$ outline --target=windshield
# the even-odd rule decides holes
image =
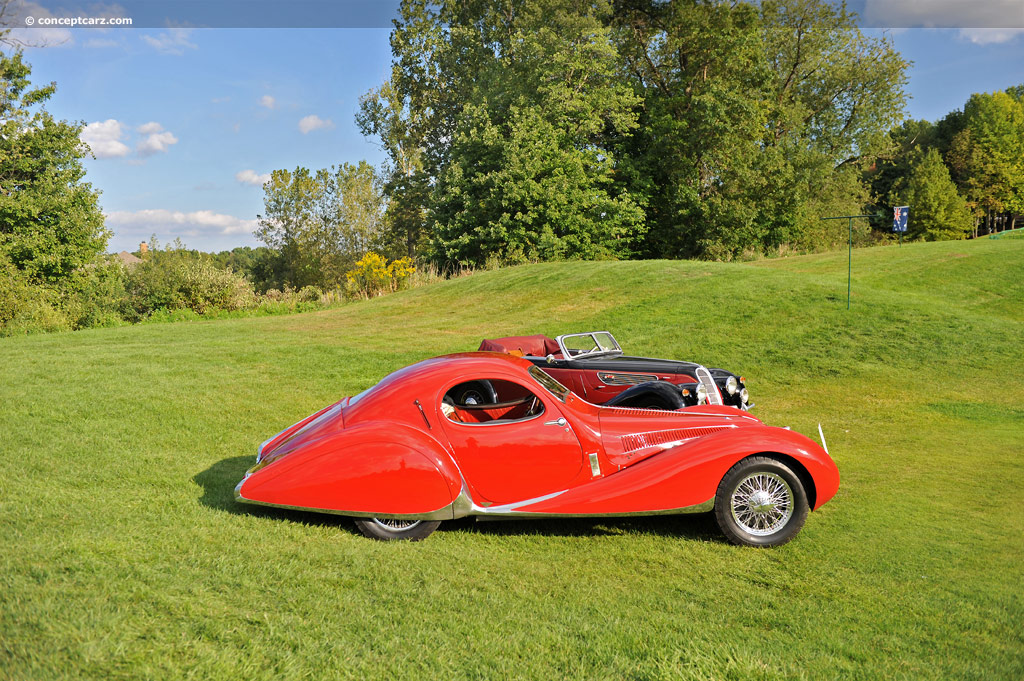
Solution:
[[[559,336],[557,340],[563,355],[567,359],[602,354],[620,354],[622,351],[612,334],[606,331],[592,332]]]
[[[531,366],[529,370],[530,375],[546,389],[562,402],[565,402],[566,398],[570,391],[556,380],[535,366]]]

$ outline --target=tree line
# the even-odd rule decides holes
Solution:
[[[244,309],[289,298],[310,303],[333,290],[342,295],[372,295],[407,283],[414,263],[444,271],[542,260],[620,258],[744,258],[826,249],[846,241],[844,227],[821,217],[868,212],[879,216],[855,235],[859,244],[888,239],[893,205],[911,205],[910,239],[960,238],[1016,226],[1024,207],[1024,86],[973,97],[940,121],[903,121],[906,64],[888,39],[864,36],[845,7],[820,0],[765,0],[759,3],[710,0],[404,0],[390,38],[393,60],[389,79],[362,97],[355,123],[383,146],[387,160],[379,170],[364,161],[316,170],[276,170],[264,188],[264,207],[256,234],[267,246],[216,255],[191,253],[179,245],[151,254],[145,266],[129,272],[103,257],[108,238],[95,190],[85,179],[80,124],[53,119],[43,107],[56,85],[33,86],[22,54],[0,55],[0,328],[69,328],[137,320],[163,309]]]
[[[857,213],[873,201],[864,170],[890,147],[889,131],[902,120],[906,63],[887,39],[863,36],[846,7],[816,0],[767,0],[762,3],[672,0],[490,2],[405,0],[391,37],[393,64],[389,80],[363,97],[357,121],[364,133],[379,139],[388,156],[383,176],[387,206],[384,224],[393,248],[446,266],[568,258],[645,257],[725,259],[830,247],[844,238],[823,216]]]

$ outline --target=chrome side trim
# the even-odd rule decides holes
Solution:
[[[650,374],[642,374],[638,373],[634,374],[618,372],[598,372],[597,375],[602,384],[615,386],[626,385],[638,385],[645,382],[658,381],[658,376]]]
[[[818,428],[820,438],[822,445],[822,447],[829,456],[830,456],[822,429],[820,422]]]
[[[713,496],[708,500],[701,503],[682,507],[652,511],[645,511],[598,513],[558,513],[528,512],[518,511],[498,514],[484,513],[476,514],[478,520],[482,521],[509,518],[590,518],[639,517],[704,513],[713,510],[715,503],[715,497]]]

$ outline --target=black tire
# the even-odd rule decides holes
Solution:
[[[451,398],[455,405],[459,406],[470,405],[493,404],[497,402],[497,396],[494,388],[490,381],[484,380],[478,381],[471,381],[457,385],[447,393],[446,398]]]
[[[364,536],[374,539],[388,541],[399,540],[418,541],[426,538],[439,526],[441,521],[413,521],[382,518],[354,519],[357,527]]]
[[[653,381],[636,385],[624,391],[607,402],[606,406],[668,410],[676,410],[684,407],[685,405],[680,389],[672,384],[661,381]]]
[[[714,513],[719,527],[728,540],[734,544],[759,547],[779,546],[791,540],[803,526],[809,511],[807,495],[799,476],[789,467],[779,461],[763,456],[750,456],[738,462],[726,473],[717,490]]]

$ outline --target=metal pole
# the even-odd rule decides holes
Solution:
[[[851,303],[852,281],[852,219],[876,217],[871,215],[854,215],[852,216],[837,216],[821,218],[823,220],[848,219],[849,240],[848,243],[848,301],[847,308],[849,311]]]

